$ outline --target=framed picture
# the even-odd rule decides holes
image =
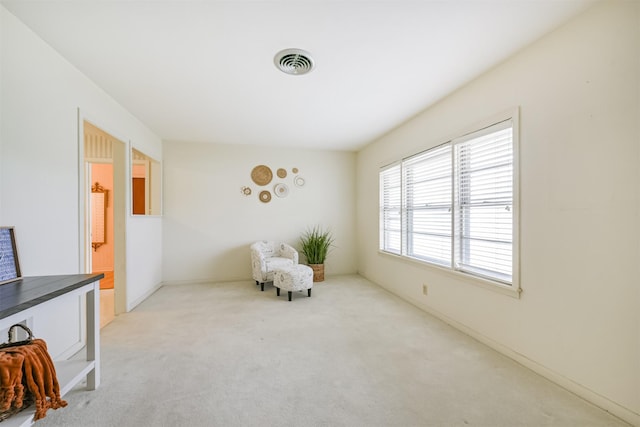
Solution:
[[[18,280],[22,277],[20,269],[14,231],[14,227],[0,227],[0,285],[9,282]]]

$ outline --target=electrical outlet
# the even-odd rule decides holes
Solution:
[[[423,286],[422,290],[424,295],[428,295],[428,288],[427,284],[423,284]]]

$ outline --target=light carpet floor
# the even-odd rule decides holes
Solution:
[[[251,281],[171,286],[163,287],[131,312],[120,316],[102,330],[102,383],[98,390],[88,391],[79,385],[66,396],[69,406],[49,413],[37,426],[56,426],[358,426],[628,426],[623,422],[355,274],[330,278],[314,286],[311,299],[305,293],[295,293],[291,303],[284,292],[278,299],[274,288],[268,285],[263,293]]]

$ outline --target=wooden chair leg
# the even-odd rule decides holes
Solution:
[[[261,285],[261,291],[264,291],[264,282],[262,282]]]
[[[280,296],[280,288],[276,288],[277,296]]]
[[[288,291],[288,301],[291,301],[292,299],[292,291]]]

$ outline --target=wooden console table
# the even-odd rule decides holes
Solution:
[[[37,316],[38,306],[44,303],[52,303],[57,298],[64,295],[84,295],[86,299],[86,356],[85,360],[54,361],[62,397],[86,376],[88,390],[94,390],[99,386],[100,380],[100,321],[99,280],[103,278],[105,274],[77,274],[73,275],[26,277],[16,281],[0,285],[0,330],[9,328],[12,324],[25,322],[29,325],[29,320]],[[31,407],[1,422],[3,427],[30,426],[34,423],[33,418],[35,410]],[[39,337],[38,330],[33,330],[35,337]]]

